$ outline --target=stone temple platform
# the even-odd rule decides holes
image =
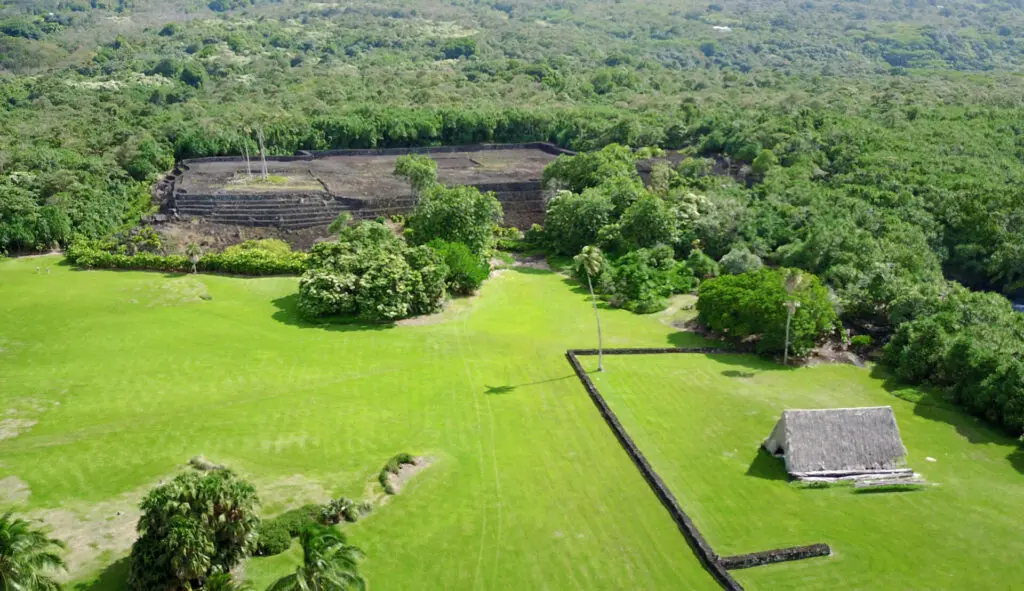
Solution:
[[[409,185],[392,175],[397,157],[411,153],[427,154],[438,163],[438,180],[447,185],[472,185],[483,191],[495,192],[505,211],[505,225],[523,229],[543,221],[544,209],[541,181],[543,168],[559,156],[570,152],[546,143],[531,144],[454,146],[400,149],[303,152],[293,156],[267,158],[269,177],[266,181],[259,178],[259,158],[252,159],[248,165],[243,157],[202,158],[183,161],[155,187],[154,194],[161,204],[161,218],[168,221],[198,218],[209,223],[239,226],[266,226],[289,231],[328,225],[341,213],[350,212],[356,220],[410,213],[414,204]]]

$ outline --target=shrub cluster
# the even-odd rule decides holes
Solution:
[[[355,502],[346,497],[340,497],[331,501],[320,507],[318,514],[318,520],[321,524],[328,525],[334,525],[339,523],[343,520],[352,523],[356,522],[359,518],[360,514],[360,509]]]
[[[268,241],[251,241],[245,244],[231,247],[220,253],[205,253],[195,262],[196,271],[255,276],[282,275],[299,275],[306,269],[307,254],[301,252],[283,251],[276,243],[265,249],[261,243]],[[133,255],[111,251],[111,244],[78,238],[66,251],[68,261],[79,267],[98,269],[121,269],[148,270],[179,273],[192,272],[193,264],[189,257],[177,254],[163,255],[146,252],[138,252]]]
[[[140,505],[143,513],[137,527],[139,535],[131,550],[128,581],[130,588],[138,590],[197,588],[212,574],[228,572],[256,549],[259,518],[256,512],[259,502],[254,488],[227,469],[205,472],[189,471],[150,491]]]
[[[503,220],[502,207],[492,192],[483,193],[471,186],[446,187],[435,183],[425,190],[413,214],[408,217],[406,224],[408,237],[413,244],[426,244],[435,239],[465,244],[475,255],[481,256],[492,245],[495,227]]]
[[[328,316],[349,315],[372,321],[393,321],[411,316],[433,313],[441,309],[445,296],[445,280],[449,270],[437,252],[426,246],[410,247],[384,224],[377,222],[363,222],[342,229],[337,242],[323,242],[314,246],[309,256],[309,270],[302,275],[299,287],[299,312],[308,319]]]
[[[449,292],[455,295],[465,296],[474,293],[488,277],[490,272],[490,264],[481,256],[472,252],[468,246],[458,242],[448,242],[441,239],[434,239],[426,245],[433,249],[444,262],[448,269],[446,277],[446,282]]]
[[[790,323],[790,345],[795,355],[805,355],[814,347],[817,341],[831,333],[838,327],[839,319],[828,291],[815,276],[805,273],[798,275],[803,279],[798,282],[790,280],[795,271],[784,269],[762,269],[756,272],[723,276],[705,281],[700,285],[697,309],[703,324],[737,342],[755,339],[757,352],[771,354],[784,352],[789,301],[798,303]]]
[[[260,556],[271,556],[279,554],[287,550],[291,544],[292,537],[287,527],[283,522],[276,520],[261,521],[261,523],[257,530],[258,535],[255,555]]]
[[[411,454],[405,453],[400,453],[389,460],[382,469],[377,478],[387,494],[392,495],[397,493],[390,482],[390,474],[398,474],[402,465],[410,465],[415,463],[415,459]]]
[[[884,350],[884,358],[900,378],[916,383],[928,383],[946,389],[956,401],[973,413],[1002,426],[1015,435],[1024,434],[1024,315],[1014,311],[1009,301],[996,294],[970,291],[951,282],[945,296],[924,299],[916,311],[916,317],[901,324]]]

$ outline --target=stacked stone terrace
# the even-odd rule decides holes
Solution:
[[[503,206],[506,225],[526,228],[543,220],[544,211],[541,178],[544,167],[565,151],[550,144],[533,144],[465,146],[385,150],[348,150],[299,154],[295,156],[267,158],[270,182],[260,182],[258,158],[247,165],[243,158],[204,158],[183,161],[175,171],[156,187],[163,213],[177,219],[200,218],[208,222],[236,225],[273,226],[287,231],[327,225],[343,212],[349,212],[358,220],[411,212],[414,202],[409,186],[392,175],[397,157],[410,153],[425,153],[437,161],[439,181],[449,186],[470,185],[485,191],[494,191]]]

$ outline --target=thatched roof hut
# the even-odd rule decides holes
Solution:
[[[784,457],[787,470],[792,476],[843,476],[867,474],[880,474],[905,471],[906,453],[891,406],[878,407],[805,410],[785,410],[769,437],[763,445],[771,454]]]

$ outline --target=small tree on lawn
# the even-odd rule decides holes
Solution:
[[[364,590],[367,582],[358,572],[358,560],[362,554],[359,549],[348,544],[345,536],[334,528],[319,526],[310,526],[301,533],[300,540],[303,552],[303,565],[297,568],[295,573],[281,579],[271,586],[268,591],[346,591],[352,589]]]
[[[604,263],[603,256],[600,249],[594,246],[585,246],[581,251],[574,259],[577,264],[582,267],[586,274],[596,320],[599,343],[599,366],[598,371],[603,373],[603,344],[600,320],[592,278],[601,272]]]
[[[784,364],[788,364],[788,360],[790,333],[790,329],[793,316],[801,304],[798,300],[792,297],[794,293],[798,290],[803,281],[803,274],[798,270],[791,270],[787,275],[785,281],[785,289],[788,297],[784,305],[787,311],[787,318],[785,335]]]
[[[415,154],[408,154],[397,159],[393,175],[405,179],[410,185],[414,199],[418,201],[423,192],[437,182],[437,162],[428,156]]]
[[[181,474],[169,482],[150,491],[140,504],[142,511],[137,527],[139,535],[131,550],[128,582],[129,588],[138,591],[151,591],[159,589],[193,589],[203,587],[212,576],[230,571],[255,549],[259,522],[257,511],[259,503],[254,487],[240,479],[226,468],[203,473],[192,471]]]
[[[202,256],[202,250],[199,244],[195,241],[191,241],[186,245],[185,252],[186,255],[189,259],[192,265],[192,272],[197,273],[197,265]]]
[[[0,516],[0,591],[57,591],[62,588],[50,575],[65,568],[65,563],[59,552],[66,547],[62,541],[50,538],[40,530],[32,527],[28,521],[16,518],[9,513]]]

